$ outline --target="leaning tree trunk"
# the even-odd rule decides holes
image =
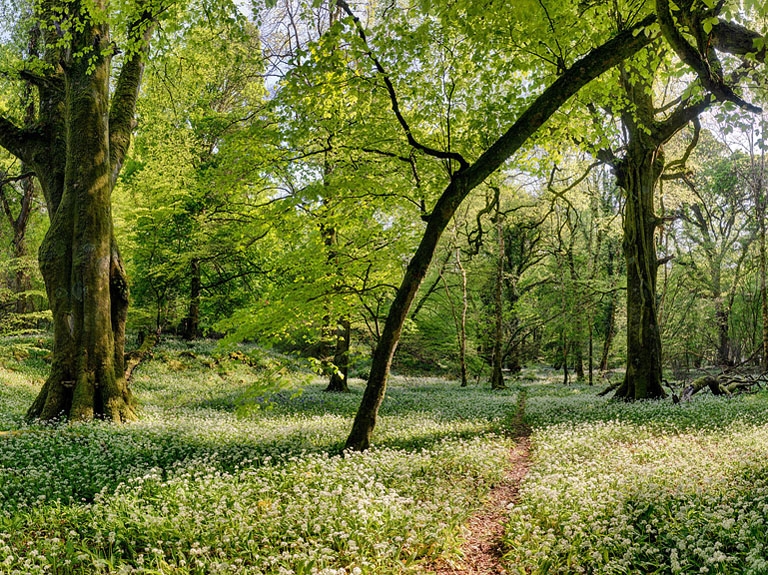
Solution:
[[[629,150],[618,172],[619,184],[626,194],[623,247],[627,266],[627,367],[623,383],[614,396],[628,400],[658,398],[666,396],[662,386],[661,340],[657,317],[656,282],[658,264],[654,237],[657,221],[653,207],[654,189],[663,169],[663,156],[658,145],[648,141],[643,135],[633,131],[630,136]]]
[[[509,158],[572,96],[588,83],[649,43],[649,38],[635,32],[650,24],[654,18],[648,17],[634,27],[626,30],[580,59],[539,96],[508,130],[497,140],[471,165],[465,166],[454,175],[436,203],[433,212],[427,218],[427,227],[417,249],[409,263],[402,281],[396,293],[385,322],[384,328],[373,355],[369,379],[345,447],[358,451],[367,450],[377,420],[378,410],[384,397],[392,360],[410,307],[431,263],[439,239],[459,206],[470,192],[500,167]]]

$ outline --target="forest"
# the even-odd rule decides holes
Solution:
[[[0,573],[295,574],[768,573],[768,297],[766,239],[768,200],[767,4],[758,0],[169,0],[0,0]]]

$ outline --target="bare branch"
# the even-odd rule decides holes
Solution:
[[[336,0],[338,5],[354,22],[358,35],[368,50],[366,54],[371,61],[383,80],[390,99],[392,109],[405,134],[409,144],[414,148],[430,156],[442,159],[458,161],[461,170],[467,167],[468,163],[460,153],[440,150],[424,145],[416,140],[408,123],[401,111],[396,91],[390,78],[380,61],[373,53],[369,45],[365,31],[359,19],[351,9],[345,0]]]

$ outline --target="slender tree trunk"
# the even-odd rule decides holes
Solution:
[[[594,336],[593,331],[593,319],[591,316],[589,319],[588,348],[588,382],[591,387],[594,383],[593,378],[593,365],[594,357],[593,342]]]
[[[606,372],[608,368],[608,362],[610,355],[610,351],[615,333],[615,305],[616,296],[614,291],[611,291],[607,300],[605,328],[603,332],[603,345],[599,368],[602,373]],[[614,255],[612,247],[609,245],[608,257],[606,271],[609,278],[611,278],[611,286],[613,286],[614,268]]]
[[[503,219],[500,213],[500,203],[497,195],[497,203],[496,224],[498,240],[498,259],[494,290],[494,313],[495,317],[492,358],[491,389],[496,390],[505,388],[503,373],[503,359],[502,346],[504,338],[504,309],[503,300],[505,249],[505,240],[503,232]]]
[[[584,364],[584,360],[582,346],[580,342],[574,342],[574,371],[577,378],[577,382],[581,382],[585,379]]]
[[[729,320],[729,315],[728,311],[723,304],[722,298],[717,298],[715,304],[715,316],[717,325],[718,335],[717,364],[721,366],[726,366],[731,363],[730,358]]]
[[[460,371],[461,387],[468,387],[468,380],[466,356],[466,350],[467,340],[466,331],[468,306],[467,274],[465,268],[462,263],[461,258],[460,248],[456,247],[456,261],[462,280],[462,304],[459,335],[459,355]]]
[[[563,380],[563,385],[568,385],[569,383],[568,361],[569,349],[569,342],[564,332],[563,331],[562,338],[562,358]]]
[[[348,318],[344,318],[338,323],[336,335],[336,344],[333,362],[336,369],[331,373],[329,383],[325,390],[329,392],[349,392],[348,383],[349,358],[351,335],[351,326]]]
[[[762,190],[756,189],[756,203],[758,208],[757,212],[758,228],[759,281],[759,288],[761,303],[762,333],[762,351],[760,363],[763,371],[768,371],[768,289],[766,279],[766,225],[765,221],[766,213],[766,199],[763,194]]]
[[[200,262],[199,258],[192,258],[190,262],[190,299],[187,318],[185,324],[184,339],[189,340],[194,340],[199,337],[200,331],[199,325],[200,317],[201,278]]]

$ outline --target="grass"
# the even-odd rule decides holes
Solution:
[[[463,390],[444,380],[394,378],[382,411],[373,449],[363,454],[339,455],[362,392],[362,382],[353,382],[351,394],[324,394],[323,385],[285,360],[243,349],[232,355],[217,353],[209,343],[193,346],[167,341],[150,361],[136,370],[133,388],[140,403],[140,421],[119,427],[102,422],[26,426],[22,419],[45,375],[46,342],[18,339],[0,353],[0,407],[0,549],[0,573],[131,573],[166,574],[250,573],[299,574],[399,573],[421,571],[425,562],[457,552],[462,524],[501,475],[511,441],[503,435],[515,409],[515,390],[497,394],[475,387]]]
[[[582,386],[567,387],[537,383],[529,385],[527,406],[529,422],[533,425],[534,463],[520,493],[520,502],[512,511],[506,531],[506,565],[511,573],[590,573],[594,574],[647,573],[672,574],[679,573],[768,574],[768,398],[766,392],[727,399],[704,395],[680,406],[667,402],[614,403],[595,396],[597,390]]]

